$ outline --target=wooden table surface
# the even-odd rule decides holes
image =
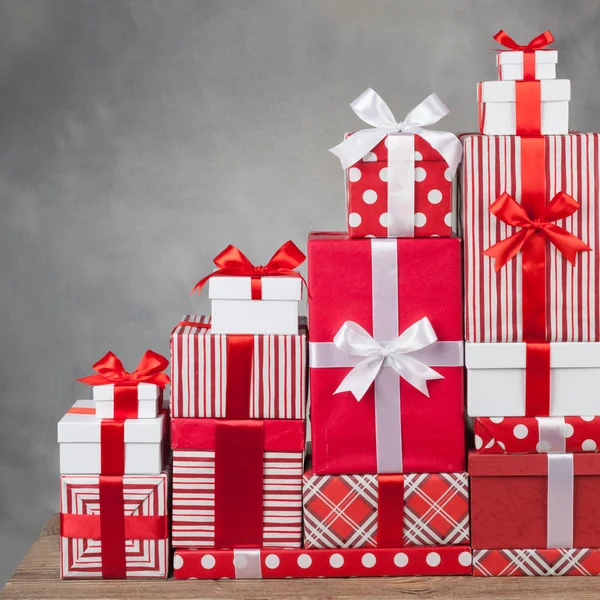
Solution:
[[[58,515],[54,515],[0,594],[0,600],[26,599],[87,600],[128,599],[201,600],[320,599],[356,599],[425,598],[429,600],[461,600],[501,598],[508,600],[535,598],[541,600],[564,599],[572,600],[600,598],[600,577],[508,578],[437,577],[290,580],[250,581],[177,581],[173,580],[133,581],[72,580],[64,581],[59,578],[59,560]]]

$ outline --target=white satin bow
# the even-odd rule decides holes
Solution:
[[[329,150],[339,158],[344,169],[348,168],[360,160],[390,133],[414,133],[420,135],[434,148],[440,153],[450,168],[453,177],[462,156],[462,147],[457,137],[450,132],[434,131],[423,128],[436,123],[450,112],[435,92],[430,95],[408,113],[403,121],[397,122],[390,108],[380,96],[370,87],[350,104],[356,115],[374,128],[360,130],[348,137],[342,142]]]
[[[443,379],[443,376],[425,364],[408,355],[437,341],[437,337],[428,318],[424,317],[409,327],[393,342],[383,345],[376,341],[368,332],[355,322],[346,321],[335,336],[334,343],[338,349],[352,355],[365,357],[347,375],[333,394],[349,391],[360,401],[386,362],[404,379],[429,398],[427,380]]]

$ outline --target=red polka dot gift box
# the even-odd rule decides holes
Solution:
[[[350,238],[381,237],[448,237],[452,235],[453,222],[452,203],[452,180],[462,153],[461,146],[455,135],[448,132],[434,131],[424,128],[440,120],[449,111],[434,93],[412,110],[402,122],[397,123],[387,104],[370,88],[350,104],[355,113],[374,128],[347,134],[343,142],[330,150],[339,158],[345,170],[346,183],[347,226]]]
[[[177,549],[174,556],[174,578],[179,579],[258,579],[362,577],[409,576],[471,575],[472,554],[469,546],[459,546],[391,548],[324,550],[289,549],[285,550],[261,549],[208,550],[192,549]]]

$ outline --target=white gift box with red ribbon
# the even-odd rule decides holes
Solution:
[[[524,52],[520,50],[504,51],[498,53],[496,59],[499,80],[508,81],[523,80],[524,76]],[[535,80],[547,80],[556,78],[556,66],[558,59],[558,52],[555,50],[537,50],[534,52],[535,58]]]
[[[137,418],[146,419],[156,418],[163,403],[163,391],[158,385],[149,383],[139,382],[136,387],[137,389]],[[101,418],[114,418],[115,401],[114,384],[107,384],[105,385],[95,385],[92,392],[96,410],[96,417]]]

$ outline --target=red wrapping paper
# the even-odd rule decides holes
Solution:
[[[372,261],[371,240],[351,240],[342,233],[312,233],[308,243],[311,336],[311,343],[330,342],[346,320],[354,321],[373,334]],[[375,399],[373,384],[359,403],[350,392],[333,395],[350,368],[310,368],[311,385],[313,469],[317,474],[377,473],[377,459],[375,421]],[[399,333],[423,317],[428,317],[440,341],[462,340],[462,320],[461,247],[458,238],[441,239],[396,239],[398,270],[398,325]],[[400,380],[403,472],[464,472],[463,367],[433,367],[445,378],[428,382],[430,397],[426,397],[405,381]]]
[[[475,548],[500,549],[545,548],[547,540],[548,488],[547,456],[541,455],[484,455],[470,454],[469,466],[471,501],[471,544]],[[600,492],[600,454],[574,454],[573,548],[589,548],[600,547],[600,506],[598,499]]]
[[[174,578],[179,579],[255,579],[369,577],[398,576],[471,575],[471,551],[467,545],[423,548],[381,549],[303,550],[278,550],[265,549],[242,552],[234,550],[208,550],[177,549],[174,558]]]
[[[548,442],[540,438],[540,424],[544,425],[544,418],[540,419],[533,417],[479,417],[474,419],[475,449],[478,454],[511,454],[546,453],[550,450]],[[552,420],[560,419],[564,432],[564,452],[572,453],[591,452],[597,452],[600,445],[600,417],[573,416],[575,417],[553,417]]]

